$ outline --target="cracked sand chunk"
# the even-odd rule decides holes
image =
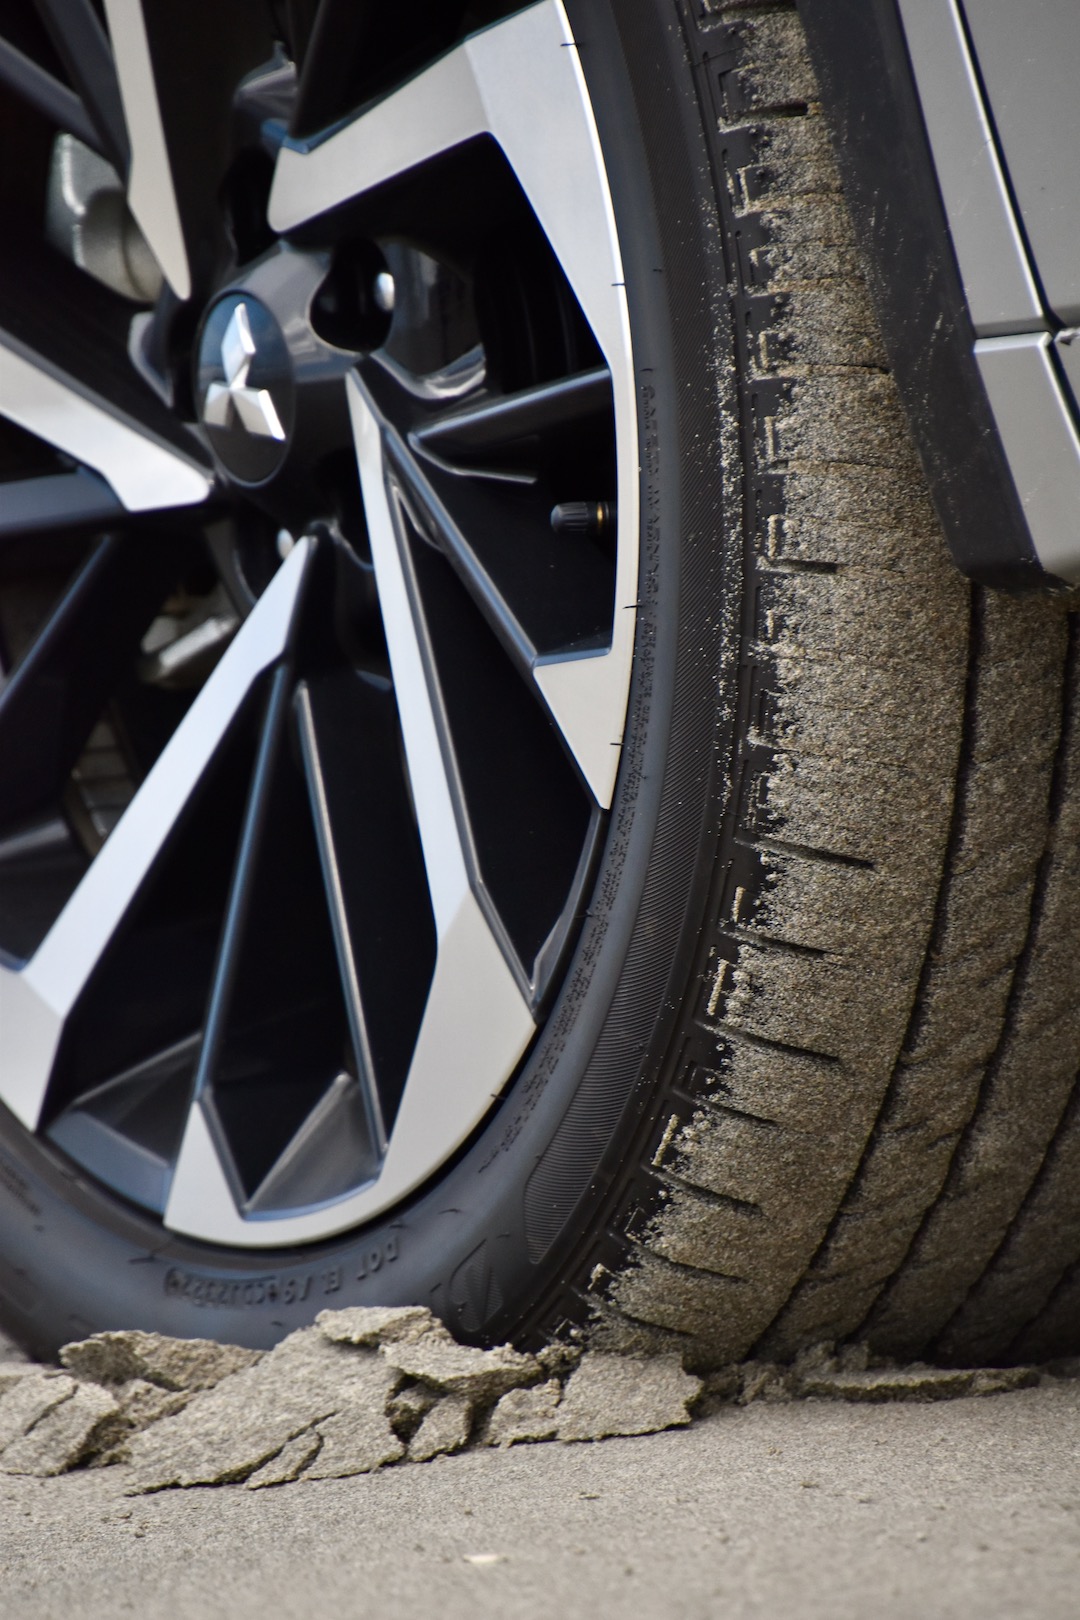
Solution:
[[[133,1434],[142,1430],[161,1419],[181,1412],[194,1397],[193,1393],[182,1391],[170,1391],[141,1379],[134,1379],[124,1385],[108,1387],[108,1393],[114,1397],[120,1407],[120,1415],[110,1434],[95,1448],[93,1456],[86,1459],[94,1466],[105,1466],[127,1462],[129,1458],[129,1442]]]
[[[399,1374],[373,1351],[351,1350],[331,1343],[313,1328],[291,1334],[261,1360],[222,1380],[214,1389],[199,1394],[179,1415],[163,1418],[129,1440],[127,1450],[136,1475],[129,1495],[167,1487],[220,1483],[247,1478],[297,1436],[339,1412],[368,1412],[390,1434],[384,1406],[399,1381]]]
[[[61,1363],[79,1379],[106,1385],[123,1384],[138,1378],[170,1390],[200,1391],[210,1389],[224,1378],[256,1363],[263,1353],[204,1339],[174,1339],[159,1334],[134,1330],[118,1332],[104,1332],[64,1346],[60,1352]]]
[[[791,1370],[797,1380],[818,1372],[830,1374],[838,1370],[849,1371],[865,1371],[868,1365],[869,1352],[865,1345],[845,1347],[846,1358],[843,1362],[838,1359],[835,1344],[830,1341],[822,1341],[806,1347],[793,1359]],[[853,1352],[857,1352],[856,1358],[852,1360]]]
[[[564,1380],[579,1364],[585,1351],[581,1346],[556,1340],[540,1349],[536,1354],[536,1359],[544,1374]]]
[[[1006,1368],[988,1368],[975,1371],[970,1394],[978,1396],[1005,1393],[1037,1386],[1041,1381],[1039,1369],[1032,1366],[1017,1366]]]
[[[535,1357],[516,1352],[509,1345],[483,1350],[457,1344],[448,1336],[426,1335],[414,1345],[383,1344],[380,1353],[389,1364],[409,1376],[451,1394],[462,1396],[476,1404],[496,1399],[512,1388],[535,1383],[540,1375],[540,1367]]]
[[[72,1378],[56,1373],[35,1373],[23,1379],[0,1398],[0,1454],[4,1451],[47,1413],[57,1406],[73,1397],[77,1386]]]
[[[490,1414],[484,1436],[486,1443],[507,1446],[517,1443],[548,1440],[555,1437],[558,1425],[558,1411],[562,1390],[557,1378],[539,1386],[512,1390],[503,1396]]]
[[[427,1461],[438,1455],[447,1454],[463,1449],[469,1441],[472,1425],[473,1404],[462,1396],[449,1394],[442,1397],[424,1417],[408,1448],[408,1459],[414,1462]]]
[[[709,1373],[705,1379],[705,1395],[712,1404],[734,1401],[741,1393],[743,1385],[740,1367],[736,1364],[728,1364]]]
[[[7,1473],[50,1477],[64,1472],[81,1461],[100,1444],[115,1434],[121,1421],[120,1407],[107,1390],[95,1384],[78,1386],[71,1396],[52,1408],[24,1434],[6,1447],[0,1459],[0,1469]]]
[[[193,1396],[189,1391],[170,1391],[142,1379],[134,1379],[110,1391],[118,1402],[124,1416],[134,1429],[142,1429],[164,1417],[172,1416],[183,1410]]]
[[[741,1387],[737,1398],[740,1405],[746,1405],[758,1400],[770,1402],[787,1401],[793,1398],[794,1391],[790,1369],[769,1363],[747,1362],[741,1369]]]
[[[5,1394],[28,1376],[39,1376],[56,1370],[26,1361],[12,1360],[0,1360],[0,1397]]]
[[[645,1434],[691,1423],[689,1404],[700,1396],[703,1380],[683,1372],[679,1356],[671,1354],[648,1358],[626,1357],[611,1353],[589,1352],[567,1382],[559,1409],[558,1437],[564,1441],[598,1439],[608,1436]]]
[[[374,1471],[385,1464],[400,1460],[405,1454],[405,1447],[393,1431],[384,1409],[386,1392],[384,1387],[381,1399],[373,1389],[371,1400],[345,1406],[333,1416],[318,1425],[322,1445],[311,1466],[305,1469],[302,1477],[307,1480],[341,1478]]]
[[[803,1379],[798,1393],[805,1396],[822,1396],[850,1401],[879,1402],[897,1400],[921,1400],[952,1399],[970,1392],[976,1375],[973,1370],[955,1370],[926,1367],[882,1368],[858,1371],[815,1372]]]
[[[389,1401],[387,1409],[392,1425],[399,1436],[406,1439],[412,1436],[423,1419],[440,1398],[438,1394],[427,1386],[415,1382],[400,1389]]]
[[[316,1326],[325,1337],[336,1343],[373,1347],[381,1343],[403,1342],[412,1344],[429,1333],[448,1342],[454,1342],[443,1325],[427,1307],[405,1306],[401,1307],[352,1307],[339,1310],[323,1310],[316,1318]]]
[[[297,1436],[286,1444],[278,1454],[260,1467],[246,1481],[246,1489],[256,1489],[295,1481],[307,1466],[318,1455],[322,1441],[317,1431],[309,1431]]]

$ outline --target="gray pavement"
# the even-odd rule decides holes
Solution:
[[[6,1620],[99,1620],[132,1613],[142,1620],[294,1620],[424,1616],[575,1617],[767,1617],[771,1620],[1058,1620],[1080,1610],[1080,1384],[1070,1382],[995,1397],[939,1403],[862,1406],[814,1400],[726,1409],[680,1432],[578,1445],[544,1444],[437,1459],[347,1480],[300,1483],[254,1493],[236,1485],[125,1498],[126,1469],[113,1467],[48,1480],[0,1478],[0,1611]]]

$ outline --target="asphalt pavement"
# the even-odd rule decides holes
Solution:
[[[1080,1607],[1080,1383],[1062,1382],[1017,1393],[926,1404],[855,1405],[816,1399],[724,1409],[686,1429],[640,1438],[485,1450],[343,1480],[304,1482],[253,1492],[236,1485],[125,1498],[126,1468],[100,1468],[51,1479],[0,1477],[0,1611],[6,1620],[189,1620],[365,1620],[369,1617],[584,1617],[712,1617],[787,1620],[1072,1620]]]

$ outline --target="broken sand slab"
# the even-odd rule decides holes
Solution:
[[[558,1346],[531,1356],[504,1345],[487,1351],[459,1344],[428,1310],[409,1308],[329,1311],[267,1353],[134,1331],[103,1333],[63,1348],[60,1369],[12,1361],[0,1371],[0,1471],[48,1476],[82,1466],[128,1464],[130,1493],[241,1481],[254,1488],[304,1479],[339,1478],[406,1461],[424,1461],[474,1445],[638,1434],[688,1424],[703,1381],[684,1372],[674,1356],[638,1360]]]
[[[11,1359],[0,1365],[0,1471],[49,1477],[79,1467],[125,1464],[128,1494],[235,1482],[256,1489],[298,1481],[345,1477],[476,1448],[548,1441],[580,1442],[686,1426],[696,1413],[727,1404],[817,1398],[865,1401],[929,1400],[1005,1392],[1040,1382],[1038,1368],[948,1369],[876,1363],[864,1347],[818,1346],[789,1366],[748,1362],[701,1378],[684,1371],[677,1354],[632,1357],[557,1343],[534,1355],[503,1346],[485,1350],[457,1343],[439,1320],[422,1307],[328,1311],[268,1352],[134,1331],[103,1333],[63,1348],[60,1369]]]

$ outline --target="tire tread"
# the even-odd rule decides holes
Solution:
[[[743,728],[733,800],[717,870],[709,962],[684,1033],[677,1106],[650,1163],[659,1187],[635,1206],[625,1268],[600,1280],[601,1338],[626,1345],[652,1327],[679,1334],[703,1366],[753,1352],[788,1357],[810,1342],[860,1335],[886,1351],[960,1358],[1062,1341],[1064,1319],[1080,1325],[1080,1216],[1080,1114],[1072,1089],[1080,1058],[1080,1025],[1064,970],[1080,896],[1075,670],[1067,598],[1009,599],[966,586],[947,559],[886,364],[794,8],[712,5],[730,60],[715,137],[734,248],[732,296],[741,318],[749,596],[744,634]]]

